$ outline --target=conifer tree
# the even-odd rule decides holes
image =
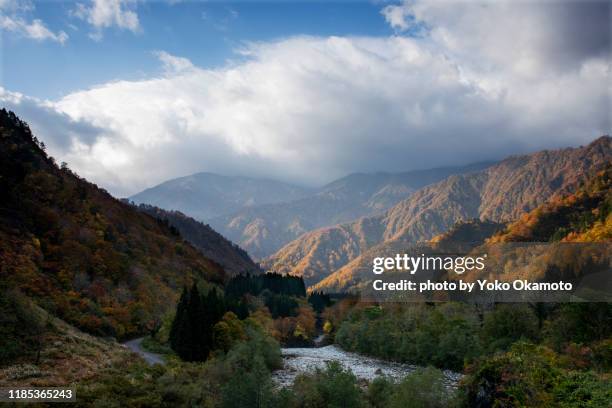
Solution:
[[[189,341],[191,349],[191,355],[185,360],[192,361],[204,361],[206,358],[210,349],[210,342],[207,337],[207,323],[204,308],[203,300],[200,294],[196,283],[194,283],[190,291],[189,301],[187,309],[188,323],[190,327],[190,336]]]
[[[177,305],[177,311],[171,327],[169,338],[172,349],[185,361],[204,361],[213,347],[213,329],[216,323],[221,320],[226,310],[223,299],[214,288],[205,295],[201,295],[195,282],[190,289],[185,288]]]
[[[189,294],[187,289],[188,288],[184,287],[180,298],[177,307],[175,317],[172,323],[171,328],[169,335],[169,341],[172,349],[176,351],[181,348],[180,341],[185,337],[183,332],[186,326],[186,320],[187,318],[186,311]]]

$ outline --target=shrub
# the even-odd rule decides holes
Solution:
[[[556,385],[553,392],[556,404],[560,407],[566,408],[583,407],[606,407],[612,400],[612,386],[609,381],[600,380],[593,372],[577,372],[567,372]]]
[[[440,370],[431,367],[427,368],[422,368],[407,376],[396,386],[394,391],[389,400],[388,408],[448,408],[455,404],[455,397],[453,392],[445,387],[443,374]]]
[[[482,359],[468,370],[469,374],[463,381],[462,388],[465,395],[465,402],[467,406],[474,407],[506,406],[525,406],[538,407],[553,406],[554,397],[551,392],[561,373],[555,364],[555,353],[546,347],[520,342],[511,347],[510,351]]]
[[[350,408],[363,406],[363,402],[360,388],[357,384],[357,379],[353,373],[349,370],[345,370],[338,361],[328,362],[325,370],[318,369],[314,374],[308,375],[301,375],[296,378],[293,388],[295,393],[298,406],[313,408]]]
[[[489,352],[508,350],[511,345],[519,340],[535,340],[538,333],[537,329],[538,323],[536,316],[528,306],[521,304],[503,304],[496,307],[496,308],[485,315],[482,332],[482,338],[483,344]]]
[[[383,376],[376,378],[372,380],[368,387],[366,397],[367,401],[371,407],[376,408],[385,408],[389,406],[389,401],[393,392],[395,386],[391,380]]]

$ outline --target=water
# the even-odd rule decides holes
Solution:
[[[273,372],[273,380],[280,387],[290,386],[298,374],[314,372],[318,368],[324,369],[327,362],[336,360],[340,362],[344,368],[349,368],[359,380],[371,381],[379,376],[385,375],[397,381],[416,370],[418,366],[407,364],[386,361],[345,351],[334,345],[324,347],[316,348],[282,348],[283,368]],[[447,386],[454,389],[463,375],[448,370],[444,372]]]

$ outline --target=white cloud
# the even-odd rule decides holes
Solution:
[[[76,17],[88,22],[94,27],[94,31],[90,35],[91,38],[97,41],[103,38],[103,30],[114,26],[134,32],[139,32],[141,28],[138,16],[135,10],[136,4],[136,0],[91,0],[91,4],[87,5],[78,2],[71,14]]]
[[[462,62],[478,65],[481,70],[488,64],[491,69],[509,68],[516,74],[538,76],[551,69],[579,68],[585,57],[604,53],[609,56],[610,44],[611,7],[608,0],[571,1],[521,1],[501,0],[465,1],[432,0],[424,1],[406,0],[399,5],[388,6],[382,10],[389,24],[398,29],[407,30],[419,26],[427,27],[432,42],[444,53]]]
[[[5,12],[9,12],[13,13],[18,12],[26,12],[34,10],[34,6],[31,1],[23,0],[0,0],[0,10]]]
[[[9,32],[15,33],[24,37],[39,41],[51,40],[63,44],[68,40],[69,36],[63,31],[54,32],[47,27],[40,19],[27,20],[24,15],[34,10],[33,4],[27,1],[7,0],[0,0],[0,29]]]
[[[165,72],[172,74],[183,72],[194,69],[193,65],[189,59],[180,57],[174,56],[164,51],[156,51],[152,53],[162,62]]]
[[[399,31],[405,31],[409,29],[411,25],[408,20],[409,14],[409,8],[402,5],[388,5],[381,10],[381,14],[385,17],[386,21],[389,23],[391,27]]]
[[[39,138],[44,141],[52,155],[58,158],[67,155],[76,145],[83,144],[91,145],[96,143],[96,139],[104,135],[104,130],[82,121],[75,120],[69,116],[58,111],[56,105],[52,102],[26,96],[20,93],[7,91],[0,86],[0,100],[3,106],[18,113],[23,117],[28,118],[28,122],[34,134]]]
[[[189,60],[160,51],[156,54],[166,68],[162,77],[136,81],[116,81],[68,95],[49,104],[62,117],[100,130],[95,137],[72,140],[56,155],[83,175],[123,196],[167,179],[203,170],[229,174],[246,174],[320,183],[353,171],[404,170],[476,161],[544,148],[583,144],[610,130],[610,60],[608,52],[592,45],[597,33],[595,28],[582,27],[583,40],[575,40],[575,21],[561,19],[562,10],[555,11],[557,19],[544,27],[531,25],[541,17],[540,5],[520,11],[524,23],[505,21],[516,16],[506,4],[489,4],[483,12],[479,6],[460,4],[448,11],[430,6],[410,10],[430,31],[422,38],[395,36],[386,38],[350,37],[296,37],[271,42],[247,44],[241,52],[242,60],[214,70],[195,67]],[[487,22],[476,21],[472,14],[486,13]],[[599,19],[591,18],[581,24],[595,26]],[[507,33],[512,24],[519,30],[514,36]],[[500,30],[488,34],[494,26]],[[26,121],[36,117],[24,115]]]

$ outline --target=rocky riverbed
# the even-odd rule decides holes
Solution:
[[[337,360],[346,368],[349,368],[359,380],[370,381],[377,377],[383,375],[398,380],[415,371],[419,367],[414,365],[392,362],[369,357],[345,351],[334,345],[315,348],[282,348],[283,368],[274,372],[273,377],[274,382],[280,387],[288,386],[292,384],[297,375],[306,372],[313,372],[318,368],[325,368],[326,362]],[[461,378],[462,374],[448,370],[444,372],[446,379],[446,385],[450,388],[455,388]]]

